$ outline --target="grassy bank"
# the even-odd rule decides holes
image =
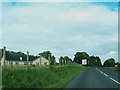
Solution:
[[[117,67],[105,67],[108,69],[112,71],[120,71],[120,66],[119,68]]]
[[[28,68],[30,69],[24,68],[3,68],[2,75],[2,80],[3,88],[62,88],[64,87],[73,79],[79,74],[83,72],[86,68],[87,67],[79,66],[66,66],[64,67],[52,67],[48,68],[42,67],[43,68],[38,67]]]

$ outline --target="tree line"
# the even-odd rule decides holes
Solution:
[[[115,59],[114,58],[110,58],[106,60],[103,64],[102,66],[101,60],[99,56],[90,56],[88,53],[84,52],[76,52],[75,56],[74,54],[74,58],[73,61],[70,57],[66,56],[60,56],[59,59],[59,63],[56,62],[56,57],[53,55],[52,54],[50,51],[45,51],[43,52],[37,54],[39,55],[34,56],[36,55],[29,55],[29,60],[32,61],[36,59],[40,56],[41,56],[49,60],[50,61],[50,65],[58,65],[58,64],[62,66],[63,65],[72,65],[74,63],[82,64],[82,60],[85,59],[86,61],[86,65],[84,66],[92,66],[92,67],[96,66],[101,67],[99,66],[110,67],[114,67],[115,65],[120,66],[120,63],[119,62],[115,62]],[[27,58],[27,55],[25,53],[18,51],[19,52],[10,51],[6,51],[6,59],[9,60],[20,60],[20,57],[22,57],[22,59],[24,62]]]
[[[104,61],[103,65],[102,66],[101,60],[99,56],[90,56],[85,52],[78,52],[73,56],[75,56],[74,59],[74,61],[80,64],[82,64],[82,59],[87,59],[87,65],[85,66],[98,66],[109,67],[113,67],[118,66],[120,69],[120,63],[119,62],[115,62],[115,59],[113,58],[108,58],[108,59]]]
[[[110,58],[106,60],[103,65],[105,67],[113,67],[118,66],[120,69],[120,63],[119,62],[115,62],[115,59],[114,58]]]
[[[101,62],[101,58],[100,60],[99,56],[88,56],[90,55],[85,52],[78,52],[74,55],[75,57],[74,58],[74,62],[76,62],[80,64],[82,64],[82,60],[85,59],[86,59],[86,63],[87,62],[86,66],[102,66]]]
[[[19,52],[10,51],[6,51],[6,60],[20,60],[20,57],[22,57],[22,61],[26,61],[27,59],[27,55],[25,53],[18,51]],[[38,58],[38,56],[30,55],[29,56],[29,61],[32,61]]]

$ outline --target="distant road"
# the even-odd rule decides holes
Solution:
[[[99,67],[92,67],[88,68],[85,72],[78,76],[65,87],[67,88],[120,88],[120,73],[116,72],[109,71],[105,68]]]

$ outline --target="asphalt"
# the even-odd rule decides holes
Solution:
[[[84,72],[78,76],[68,84],[65,88],[111,88],[120,90],[120,79],[119,81],[120,74],[117,72],[110,71],[105,68],[97,67],[91,67],[89,68]]]

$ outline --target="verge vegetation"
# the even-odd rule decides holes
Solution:
[[[112,71],[119,71],[120,73],[120,67],[105,67],[108,69]]]
[[[2,69],[2,87],[5,88],[63,88],[72,80],[79,74],[83,72],[86,68],[86,67],[78,65],[74,65],[76,66],[66,66],[50,67],[38,67],[22,68],[9,68],[7,67]]]

